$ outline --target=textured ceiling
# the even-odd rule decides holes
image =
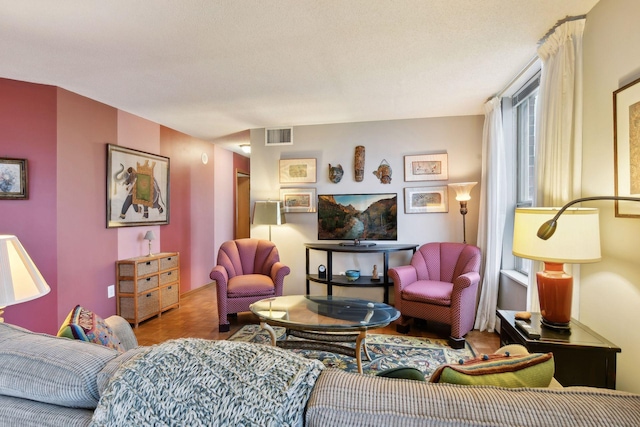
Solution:
[[[481,114],[485,99],[501,90],[536,54],[536,43],[560,18],[587,13],[599,0],[230,0],[106,0],[0,0],[0,77],[58,86],[202,139],[229,138],[246,129],[286,125],[300,125]]]

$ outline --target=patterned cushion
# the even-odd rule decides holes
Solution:
[[[109,347],[122,352],[125,350],[117,337],[101,317],[90,311],[85,309],[78,304],[69,314],[63,323],[57,334],[59,337],[63,337],[96,343]]]
[[[507,354],[501,354],[485,355],[481,357],[461,362],[458,366],[453,364],[440,366],[432,375],[429,382],[438,382],[467,385],[489,385],[512,388],[521,387],[548,387],[554,375],[554,361],[552,353],[542,353],[522,355],[511,355]]]

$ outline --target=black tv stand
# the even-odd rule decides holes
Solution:
[[[340,246],[354,246],[367,247],[376,246],[376,243],[370,242],[362,242],[358,240],[354,240],[356,241],[344,242],[339,243]]]
[[[387,244],[373,245],[369,242],[364,244],[354,245],[353,242],[347,242],[351,244],[341,244],[306,243],[306,294],[310,295],[310,282],[326,284],[327,288],[327,295],[332,295],[332,286],[353,287],[384,287],[384,303],[389,303],[389,288],[393,286],[393,282],[388,278],[389,258],[389,253],[392,252],[411,250],[414,254],[418,245],[414,244]],[[382,253],[384,258],[382,271],[378,280],[373,279],[372,276],[360,276],[356,281],[348,281],[347,276],[333,275],[333,252],[344,253]],[[311,249],[321,251],[325,251],[327,255],[326,268],[327,266],[326,278],[321,278],[316,274],[310,274],[310,262],[309,257]]]

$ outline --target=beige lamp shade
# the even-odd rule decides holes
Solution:
[[[456,193],[456,201],[467,201],[471,199],[470,194],[471,190],[478,182],[463,182],[461,183],[448,184],[449,187],[453,189]]]
[[[517,208],[515,212],[513,248],[513,254],[523,258],[555,263],[588,263],[601,261],[599,225],[599,216],[598,209],[592,208],[569,208],[559,217],[557,230],[554,235],[547,240],[543,240],[537,237],[538,230],[542,224],[553,218],[560,208],[550,208],[538,207],[536,208]]]
[[[32,300],[40,297],[50,292],[50,288],[24,248],[16,236],[10,235],[0,235],[0,307],[8,306]]]
[[[286,223],[283,204],[279,201],[255,201],[252,222],[253,224],[270,225],[280,225]]]

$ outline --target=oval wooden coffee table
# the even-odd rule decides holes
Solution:
[[[387,304],[360,299],[334,296],[316,296],[292,295],[263,299],[251,305],[250,310],[259,317],[261,327],[269,332],[272,345],[284,348],[296,348],[322,350],[342,354],[356,358],[358,372],[362,374],[362,351],[364,350],[366,359],[371,360],[366,345],[366,336],[369,329],[384,327],[401,316],[399,311]],[[286,327],[287,334],[304,339],[300,340],[277,340],[272,326]],[[355,348],[345,345],[345,343],[355,343]]]

